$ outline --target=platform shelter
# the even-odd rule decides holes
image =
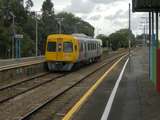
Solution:
[[[154,83],[155,86],[157,91],[160,93],[160,47],[159,30],[159,19],[160,5],[160,1],[158,0],[132,0],[132,8],[133,12],[148,12],[149,16],[149,34],[150,38],[149,47],[149,76],[150,80]]]

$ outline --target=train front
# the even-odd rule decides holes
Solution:
[[[49,35],[47,39],[46,49],[45,53],[45,57],[48,65],[48,69],[51,71],[70,71],[72,68],[74,64],[77,60],[78,56],[78,47],[77,42],[73,36],[69,35],[66,35],[58,34],[56,35]]]

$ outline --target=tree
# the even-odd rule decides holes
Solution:
[[[8,10],[9,6],[9,0],[5,0],[7,1],[0,0],[0,58],[6,58],[11,55],[9,55],[9,50],[12,50],[10,49],[11,47],[10,48],[11,40],[11,36],[10,38],[11,34],[11,26],[10,26],[11,24],[9,20],[10,20],[9,17],[9,8]]]
[[[42,10],[41,8],[42,14],[42,16],[39,23],[40,37],[41,37],[40,42],[41,49],[42,53],[44,53],[46,40],[48,35],[51,34],[56,33],[58,32],[58,28],[57,23],[55,18],[54,9],[54,4],[50,1],[52,0],[45,0],[42,5]]]
[[[34,5],[32,0],[28,0],[24,3],[26,3],[26,9],[29,10],[34,6],[32,5]]]
[[[109,40],[109,39],[106,35],[102,34],[98,34],[100,35],[96,36],[97,39],[101,39],[102,41],[103,47],[109,47],[109,43],[110,45]]]
[[[22,42],[21,46],[22,52],[22,56],[31,56],[34,55],[30,52],[30,54],[28,51],[32,51],[33,53],[34,47],[31,45],[33,45],[33,41],[32,36],[33,36],[30,31],[32,31],[33,27],[34,27],[32,23],[30,22],[32,18],[31,17],[28,13],[27,15],[27,11],[24,7],[22,3],[23,3],[23,0],[11,0],[13,1],[8,0],[2,1],[4,0],[0,0],[0,9],[1,7],[0,16],[0,48],[1,54],[0,52],[0,57],[4,58],[11,57],[11,53],[13,32],[13,27],[12,20],[13,22],[13,17],[11,14],[12,12],[15,16],[15,33],[18,34],[23,34],[24,36],[24,37],[21,42]],[[26,24],[31,25],[27,27],[29,28],[27,29]],[[30,18],[29,20],[27,19]]]
[[[132,40],[131,41],[131,45],[133,46],[135,42],[135,38],[131,30],[130,32],[128,29],[119,29],[121,30],[114,32],[116,33],[112,33],[109,37],[110,41],[111,39],[112,48],[113,50],[117,50],[119,48],[127,48],[128,46],[128,42],[129,40],[128,39]]]
[[[42,16],[43,18],[54,15],[54,6],[52,2],[50,1],[52,0],[45,0],[43,3],[42,8],[43,9],[41,9],[43,13],[42,12]]]
[[[31,11],[32,6],[33,8],[33,4],[32,0],[26,0],[26,4],[25,8],[23,4],[23,0],[0,0],[0,58],[9,58],[11,55],[12,42],[13,34],[13,17],[11,14],[12,12],[15,16],[15,24],[14,26],[16,35],[17,34],[23,34],[24,38],[21,41],[21,55],[22,57],[27,56],[31,56],[35,55],[35,38],[36,20],[38,23],[38,42],[39,49],[41,53],[44,53],[45,43],[48,35],[50,34],[54,34],[58,33],[58,20],[57,22],[56,18],[60,17],[65,19],[62,21],[62,33],[67,34],[71,34],[76,32],[79,33],[83,33],[90,36],[94,36],[94,27],[87,22],[82,20],[82,19],[70,13],[63,12],[56,15],[55,16],[54,9],[54,5],[51,0],[45,0],[43,3],[41,11],[42,11],[42,14],[38,15],[35,12]]]
[[[15,21],[19,26],[23,27],[24,23],[28,22],[27,21],[27,12],[24,7],[22,3],[22,0],[14,0],[10,1],[10,3],[9,9],[11,9],[9,11],[13,12],[13,13],[16,17]]]
[[[120,39],[119,41],[120,37],[120,34],[118,33],[112,33],[109,37],[110,41],[111,39],[111,46],[113,51],[114,49],[114,51],[118,49],[120,46]]]
[[[93,38],[94,34],[94,27],[87,22],[83,21],[81,18],[77,17],[71,13],[63,12],[61,12],[57,14],[56,17],[59,18],[63,18],[62,25],[62,32],[66,34],[79,33],[83,33],[89,36],[92,36]]]

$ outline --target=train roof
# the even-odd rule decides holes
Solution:
[[[73,36],[78,37],[89,38],[93,38],[82,33],[75,33],[71,35],[73,35]]]
[[[77,34],[72,34],[73,36],[80,40],[84,40],[95,41],[102,41],[100,39],[96,39],[91,37],[84,34],[79,34],[75,33]]]
[[[92,41],[102,41],[100,39],[96,39],[91,37],[84,34],[79,33],[81,34],[78,33],[75,33],[73,34],[52,34],[48,35],[48,38],[60,36],[62,37],[63,36],[67,37],[71,37],[75,38],[79,40]]]

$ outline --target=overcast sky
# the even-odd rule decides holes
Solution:
[[[71,12],[72,13],[93,25],[95,28],[95,34],[104,34],[108,35],[122,28],[128,28],[128,7],[129,1],[131,4],[131,0],[52,0],[52,1],[54,4],[54,8],[56,13],[63,11]],[[142,17],[147,16],[146,14],[142,13],[132,13],[132,24],[131,22],[132,29],[135,34],[139,34],[142,33],[142,27],[144,27],[139,24],[145,21]],[[34,4],[34,7],[31,9],[39,11],[41,8],[42,4],[44,0],[33,0]]]

